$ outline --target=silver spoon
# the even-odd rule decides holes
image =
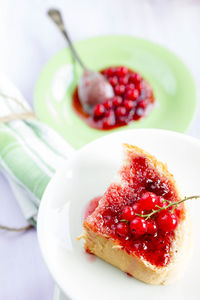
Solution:
[[[104,102],[106,98],[109,98],[114,96],[113,88],[103,75],[98,72],[95,72],[88,69],[82,61],[77,53],[69,36],[66,30],[60,11],[56,9],[51,9],[47,11],[49,16],[57,26],[67,40],[68,44],[72,54],[78,63],[79,63],[83,70],[83,74],[80,78],[78,85],[78,92],[80,100],[84,110],[90,114],[92,112],[95,105]]]

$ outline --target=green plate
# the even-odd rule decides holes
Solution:
[[[196,88],[192,76],[181,60],[170,51],[152,42],[145,40],[128,36],[102,36],[85,40],[75,43],[75,46],[82,59],[88,67],[93,70],[99,70],[109,66],[120,65],[124,65],[140,73],[150,82],[157,100],[157,104],[147,118],[120,128],[107,131],[102,131],[91,128],[73,112],[71,96],[81,73],[81,69],[73,60],[68,48],[66,48],[56,54],[46,65],[42,71],[37,82],[35,90],[35,109],[38,117],[58,131],[73,147],[78,148],[91,141],[106,134],[119,130],[138,128],[156,128],[172,130],[180,132],[186,131],[194,115],[196,106]]]

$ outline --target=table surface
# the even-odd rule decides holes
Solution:
[[[113,0],[57,0],[56,4],[58,8],[62,9],[67,27],[74,40],[102,34],[128,34],[145,38],[155,41],[174,51],[186,64],[190,69],[196,81],[199,91],[200,67],[200,41],[199,37],[200,29],[200,1],[196,0]],[[33,103],[33,93],[36,80],[42,68],[51,56],[66,45],[62,37],[46,15],[47,9],[55,5],[55,1],[45,0],[20,1],[8,0],[0,2],[0,35],[1,39],[0,56],[1,71],[5,73],[16,85],[31,104]],[[42,259],[39,249],[35,229],[22,234],[0,232],[0,299],[12,300],[48,300],[53,299],[54,283]],[[25,222],[7,183],[5,178],[0,174],[1,205],[0,216],[0,223],[12,226],[23,226]],[[188,133],[193,136],[200,137],[199,109],[197,115]]]

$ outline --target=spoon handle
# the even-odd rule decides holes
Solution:
[[[69,36],[66,30],[63,20],[62,16],[59,10],[55,9],[49,9],[48,12],[49,17],[50,17],[57,26],[62,33],[66,39],[69,45],[71,51],[73,55],[78,62],[84,70],[88,70],[87,69],[81,60],[77,53]]]

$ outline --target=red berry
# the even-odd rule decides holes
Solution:
[[[125,116],[127,112],[126,108],[122,106],[118,106],[120,107],[117,107],[115,112],[116,116]]]
[[[104,105],[100,104],[97,104],[94,108],[94,109],[93,113],[95,117],[100,117],[104,115],[105,111],[105,109]]]
[[[170,232],[174,231],[177,226],[178,222],[176,215],[170,212],[169,210],[165,209],[160,212],[157,218],[157,220],[158,228],[162,231],[166,232]]]
[[[140,200],[140,204],[142,208],[142,209],[146,210],[150,210],[154,209],[158,202],[158,198],[157,197],[154,193],[150,192],[147,192],[143,194]]]
[[[128,82],[128,76],[123,76],[125,77],[120,77],[119,79],[119,83],[123,85],[126,85]]]
[[[143,117],[144,115],[144,110],[141,108],[139,108],[137,107],[134,114],[133,119],[136,120],[137,120]]]
[[[118,84],[118,80],[117,76],[112,76],[114,77],[109,78],[109,83],[113,86],[117,85]]]
[[[137,88],[139,92],[141,91],[143,87],[142,82],[137,82],[139,83],[135,83],[136,90]]]
[[[123,100],[120,96],[116,96],[112,98],[113,104],[115,107],[119,106],[122,102]]]
[[[129,99],[125,100],[124,101],[124,106],[127,110],[131,110],[135,105],[133,101],[131,100],[127,100]]]
[[[137,73],[133,73],[131,74],[130,74],[129,78],[129,82],[132,83],[139,83],[142,79],[141,75]]]
[[[110,69],[109,67],[106,71],[106,75],[109,77],[113,76],[115,72],[115,68],[110,67]]]
[[[109,112],[108,110],[105,114],[105,116],[103,120],[102,125],[104,129],[108,129],[114,126],[115,124],[115,116],[113,111],[111,109]]]
[[[132,207],[135,213],[142,214],[144,213],[143,209],[141,208],[143,207],[141,207],[139,202],[137,202],[133,204]]]
[[[125,206],[122,211],[122,218],[128,221],[130,221],[134,218],[135,214],[135,213],[132,207],[130,206]]]
[[[155,222],[156,221],[150,220],[152,221],[147,221],[147,233],[151,235],[154,235],[157,231],[157,226]]]
[[[139,217],[135,217],[130,223],[130,229],[131,233],[138,236],[143,235],[147,232],[147,223],[144,218]]]
[[[116,85],[114,89],[116,95],[123,95],[125,91],[125,86],[123,85]]]
[[[126,99],[135,100],[138,98],[139,94],[138,90],[136,89],[131,90],[133,89],[129,89],[126,93],[125,95]]]
[[[116,232],[118,236],[122,237],[126,237],[128,236],[130,232],[129,233],[129,228],[128,224],[127,224],[124,222],[119,222],[116,226]]]
[[[131,84],[127,84],[126,87],[126,92],[130,90],[134,90],[135,88],[135,86],[132,82]]]
[[[146,108],[147,104],[148,103],[144,100],[142,100],[138,103],[138,107],[144,109]]]
[[[168,204],[166,200],[165,202],[165,199],[162,197],[158,196],[158,201],[157,205],[161,207],[163,207],[167,205]]]
[[[117,67],[116,70],[116,75],[119,77],[121,77],[127,74],[128,73],[128,69],[127,68],[122,66],[123,67]]]
[[[112,108],[113,103],[111,99],[107,100],[107,101],[103,103],[104,107],[108,110],[111,108]]]

